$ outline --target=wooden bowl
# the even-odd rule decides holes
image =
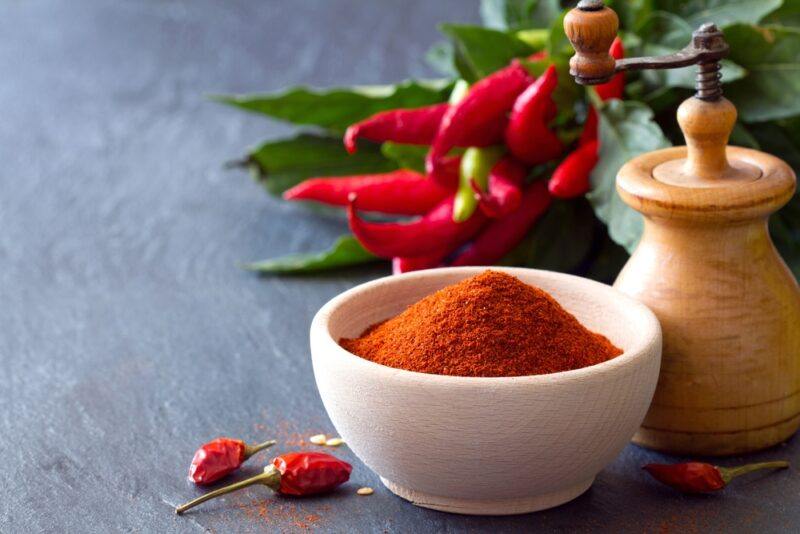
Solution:
[[[602,333],[625,352],[609,361],[586,368],[545,375],[502,378],[460,377],[417,373],[376,364],[342,349],[337,342],[341,337],[355,337],[373,323],[392,317],[438,289],[483,272],[485,268],[462,267],[428,270],[379,279],[348,290],[322,306],[311,324],[311,348],[315,377],[324,405],[335,427],[356,455],[379,475],[388,489],[417,505],[453,513],[502,515],[524,513],[553,507],[574,499],[589,488],[598,472],[613,460],[629,441],[646,415],[658,378],[661,349],[661,331],[657,319],[647,307],[604,284],[561,273],[519,268],[494,268],[547,291],[591,330]]]

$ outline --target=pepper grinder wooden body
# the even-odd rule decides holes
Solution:
[[[768,217],[789,201],[795,190],[795,175],[786,163],[763,152],[726,145],[736,119],[736,109],[719,91],[713,98],[691,97],[680,106],[677,116],[688,146],[665,149],[635,157],[618,172],[617,189],[623,200],[645,218],[642,240],[613,285],[648,305],[662,322],[663,352],[659,383],[649,411],[633,442],[670,453],[713,455],[739,454],[765,448],[788,439],[800,426],[800,288],[768,237]],[[605,51],[616,33],[616,17],[593,10],[591,20],[575,9],[564,25],[579,54],[588,43]],[[574,70],[589,73],[588,79],[606,76],[607,68],[597,76],[589,67],[598,65],[588,53]]]

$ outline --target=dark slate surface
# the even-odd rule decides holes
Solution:
[[[275,436],[291,448],[303,436],[332,429],[315,390],[307,347],[307,329],[315,309],[340,291],[388,271],[379,266],[312,278],[260,279],[235,267],[235,262],[325,246],[343,230],[342,223],[270,199],[243,174],[220,168],[249,144],[288,132],[288,127],[209,104],[203,93],[272,90],[299,83],[318,85],[389,82],[407,76],[431,75],[419,58],[436,37],[437,21],[477,21],[477,6],[460,1],[323,1],[267,2],[188,0],[69,1],[9,0],[0,3],[0,173],[0,449],[2,453],[0,515],[2,532],[89,532],[296,531],[308,528],[336,532],[514,531],[525,528],[546,531],[784,531],[798,528],[800,476],[794,471],[742,482],[723,496],[684,498],[645,480],[638,466],[658,456],[631,446],[598,479],[592,490],[569,505],[539,514],[505,518],[461,517],[419,509],[393,496],[344,448],[339,452],[355,463],[354,481],[333,497],[302,501],[273,500],[265,488],[256,488],[179,518],[171,507],[198,493],[185,479],[188,460],[198,444],[221,433],[256,440]],[[759,458],[798,457],[796,443],[760,454]],[[371,498],[351,495],[361,483],[377,488]]]

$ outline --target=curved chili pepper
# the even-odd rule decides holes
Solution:
[[[544,182],[540,181],[532,184],[524,191],[519,209],[490,223],[452,262],[452,266],[479,265],[492,265],[501,259],[516,246],[527,234],[536,221],[549,207],[551,200]]]
[[[590,187],[590,175],[598,160],[598,141],[594,140],[580,146],[567,156],[554,171],[549,181],[548,186],[550,192],[555,198],[568,199],[578,197],[589,191]]]
[[[579,146],[595,140],[598,138],[598,129],[599,123],[598,115],[594,107],[590,105],[583,127],[581,135],[578,142]]]
[[[502,137],[494,138],[490,136],[503,133],[498,127],[504,123],[504,116],[512,107],[517,97],[534,80],[518,61],[514,61],[511,65],[500,70],[475,83],[465,97],[450,108],[443,118],[426,160],[426,169],[429,174],[435,174],[437,167],[450,150],[457,146],[484,146],[497,143]],[[471,139],[477,135],[484,135],[483,143],[476,143]]]
[[[504,149],[500,147],[483,148],[471,147],[462,155],[459,176],[459,186],[455,196],[453,217],[456,222],[462,222],[468,219],[474,212],[478,205],[478,198],[472,188],[476,186],[481,192],[487,188],[489,175],[496,162],[502,157]]]
[[[723,489],[735,477],[754,471],[762,469],[780,469],[789,467],[789,462],[783,461],[774,461],[750,464],[732,468],[721,467],[706,463],[696,462],[673,464],[648,464],[643,467],[652,477],[662,483],[680,491],[688,493],[708,493]]]
[[[442,251],[440,252],[425,256],[413,257],[396,257],[392,258],[392,274],[398,274],[408,272],[433,268],[440,266],[448,253]]]
[[[202,445],[195,453],[191,462],[189,473],[189,478],[196,484],[201,485],[210,484],[216,481],[239,468],[241,464],[254,454],[275,444],[275,439],[255,445],[247,445],[244,441],[230,438],[221,437]]]
[[[468,220],[462,223],[453,222],[453,208],[454,194],[444,199],[426,215],[410,222],[392,223],[375,223],[362,220],[356,213],[357,199],[353,199],[348,207],[348,219],[351,230],[362,246],[375,255],[386,258],[399,257],[414,257],[430,255],[458,244],[467,239],[481,228],[485,221],[485,217],[481,212],[477,212]]]
[[[261,474],[217,490],[210,492],[184,504],[176,507],[176,514],[181,514],[187,510],[210,499],[256,484],[264,485],[276,492],[284,495],[301,496],[312,495],[331,491],[348,480],[352,471],[352,465],[326,453],[312,452],[295,452],[282,455],[274,458],[270,465],[266,466]]]
[[[398,215],[420,215],[428,212],[450,192],[435,181],[414,171],[402,169],[387,173],[337,177],[310,178],[284,192],[282,197],[286,200],[309,200],[337,206],[347,206],[349,194],[354,193],[358,195],[360,209]]]
[[[486,215],[492,218],[498,218],[506,215],[518,209],[521,201],[521,185],[527,173],[527,169],[510,157],[505,157],[493,166],[488,177],[488,187],[486,191],[480,188],[478,183],[472,182],[473,191],[479,198],[479,205]]]
[[[397,109],[380,112],[369,117],[348,127],[344,136],[344,144],[347,151],[352,154],[357,151],[357,139],[363,138],[376,142],[392,141],[400,143],[426,145],[432,142],[437,132],[442,119],[450,106],[446,103],[442,103],[413,109]]]
[[[546,71],[517,98],[513,105],[508,126],[505,133],[505,140],[509,149],[515,157],[530,165],[536,165],[550,160],[560,155],[563,150],[563,145],[558,137],[548,126],[548,122],[553,119],[554,104],[552,100],[552,95],[557,85],[557,72],[553,64]]]
[[[619,72],[613,76],[611,80],[603,84],[597,85],[595,89],[599,97],[604,101],[611,99],[622,99],[624,94],[625,80],[624,72]],[[611,45],[609,53],[615,59],[620,59],[624,58],[625,53],[622,41],[617,36]]]

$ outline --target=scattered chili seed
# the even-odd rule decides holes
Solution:
[[[326,440],[325,445],[329,447],[337,447],[343,444],[344,443],[343,439],[339,437],[334,437],[336,438],[331,438]]]
[[[361,487],[355,492],[359,495],[364,496],[370,495],[374,493],[373,489],[369,487]]]
[[[317,434],[319,435],[314,435],[309,438],[309,440],[312,444],[319,445],[325,445],[327,441],[327,436],[324,434]]]

